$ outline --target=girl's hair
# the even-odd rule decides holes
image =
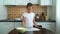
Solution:
[[[27,3],[27,6],[25,7],[33,6],[33,4],[31,3]]]

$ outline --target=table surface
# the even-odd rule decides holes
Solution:
[[[27,32],[23,33],[18,32],[18,34],[40,34],[40,31],[25,31]]]
[[[39,34],[40,29],[36,28],[25,28],[26,30],[26,32],[22,33],[18,30],[18,34]],[[18,27],[17,29],[22,29]]]
[[[27,31],[23,33],[20,33],[18,30],[18,34],[40,34],[40,30],[38,31]]]
[[[39,30],[41,31],[33,31],[33,34],[55,34],[55,32],[53,32],[44,28],[43,28],[41,29]],[[15,29],[11,30],[8,34],[21,34],[21,33],[14,28]],[[24,34],[28,33],[26,32],[24,33],[23,34]],[[32,34],[32,31],[28,31],[31,32]]]
[[[28,28],[24,28],[26,30],[27,31],[39,31],[40,29],[33,27],[26,27]],[[23,29],[23,28],[22,27],[18,27],[15,29],[19,30]]]
[[[20,33],[18,30],[14,29],[7,34],[41,34],[40,30],[38,31],[27,31],[24,33]]]

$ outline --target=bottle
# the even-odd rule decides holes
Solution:
[[[40,15],[36,14],[35,18],[38,22],[39,18],[39,16]]]

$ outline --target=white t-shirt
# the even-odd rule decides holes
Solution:
[[[33,21],[35,14],[31,12],[32,13],[26,13],[28,12],[24,13],[23,15],[25,18],[25,27],[33,27]]]

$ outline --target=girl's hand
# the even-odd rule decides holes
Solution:
[[[37,25],[34,26],[37,28],[39,28],[39,26]]]

